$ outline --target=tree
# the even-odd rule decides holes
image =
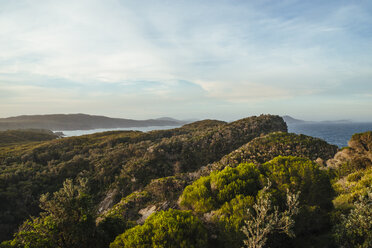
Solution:
[[[51,196],[48,193],[41,196],[40,201],[40,206],[45,212],[41,213],[40,217],[25,221],[16,234],[14,240],[10,243],[14,247],[59,247],[63,248],[86,247],[94,247],[93,237],[95,232],[95,215],[92,206],[91,196],[88,193],[87,179],[79,179],[78,184],[74,184],[72,180],[67,179],[63,184],[62,188]]]
[[[289,208],[282,212],[279,212],[279,207],[273,205],[270,199],[271,195],[268,191],[271,185],[270,180],[268,186],[265,186],[258,196],[257,201],[253,206],[253,213],[250,208],[247,210],[248,214],[248,218],[245,222],[245,224],[241,229],[247,238],[244,242],[244,246],[250,248],[260,248],[264,246],[270,233],[277,232],[281,232],[286,234],[291,237],[294,237],[295,235],[292,229],[294,225],[293,217],[298,213],[299,197],[300,192],[294,194],[287,192],[287,207]]]

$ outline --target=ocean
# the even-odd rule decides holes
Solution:
[[[298,123],[296,124],[288,124],[288,132],[299,134],[303,134],[314,137],[320,138],[326,141],[331,144],[337,145],[340,148],[347,146],[347,143],[350,139],[353,134],[358,133],[369,131],[372,131],[372,123]]]

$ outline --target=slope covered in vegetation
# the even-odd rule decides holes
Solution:
[[[298,156],[314,160],[325,160],[333,156],[338,148],[319,139],[303,135],[290,134],[283,132],[273,132],[256,138],[227,155],[217,162],[204,166],[195,172],[178,174],[174,176],[152,180],[143,190],[134,193],[124,198],[112,208],[106,212],[99,219],[105,221],[115,219],[122,222],[131,221],[135,221],[138,223],[143,223],[144,219],[150,214],[154,212],[171,208],[179,208],[178,199],[187,185],[188,185],[202,176],[208,176],[211,172],[221,170],[227,166],[231,167],[235,167],[242,163],[253,162],[258,165],[258,161],[268,161],[280,155],[286,156],[291,155]]]
[[[372,131],[354,134],[348,143],[349,146],[343,149],[336,154],[334,158],[327,161],[328,166],[333,174],[333,186],[337,194],[333,201],[335,208],[333,216],[333,221],[335,225],[335,238],[338,243],[348,247],[372,247],[372,155]]]
[[[53,131],[38,129],[20,129],[18,130],[14,130],[0,131],[0,146],[8,146],[12,144],[16,144],[32,142],[53,140],[59,137],[52,132]]]
[[[340,151],[336,147],[321,140],[307,136],[286,133],[286,125],[280,117],[268,115],[243,119],[232,123],[209,120],[189,124],[177,129],[149,132],[111,132],[30,144],[1,156],[1,221],[3,230],[8,231],[3,238],[9,238],[17,223],[24,222],[15,233],[13,239],[2,243],[0,247],[216,247],[329,247],[370,247],[372,240],[371,212],[372,204],[371,175],[371,153],[372,141],[370,132],[354,135],[347,148]],[[26,219],[30,214],[36,217]]]
[[[283,120],[277,116],[263,115],[258,117],[252,117],[229,123],[209,120],[188,125],[182,128],[144,133],[140,132],[109,132],[77,137],[65,138],[34,145],[28,145],[27,149],[3,150],[5,154],[0,154],[0,200],[1,204],[0,227],[1,239],[9,238],[19,224],[30,215],[37,215],[40,210],[38,201],[41,194],[58,190],[67,177],[73,179],[84,177],[88,178],[92,193],[94,197],[93,201],[97,203],[110,192],[110,199],[106,199],[103,209],[110,206],[122,197],[144,187],[153,179],[174,175],[178,173],[194,171],[206,164],[219,160],[221,157],[256,137],[275,131],[286,131],[287,127]]]

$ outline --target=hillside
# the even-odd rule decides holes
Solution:
[[[82,114],[55,114],[53,115],[27,115],[5,118],[0,118],[0,130],[17,129],[31,129],[29,128],[38,129],[61,130],[84,130],[104,128],[118,128],[137,127],[160,126],[179,126],[186,123],[185,122],[170,118],[165,118],[142,120],[138,120],[115,118],[111,118],[103,116],[99,116]]]
[[[242,247],[245,236],[241,229],[251,218],[247,211],[253,211],[261,198],[266,196],[281,214],[285,214],[287,194],[297,194],[297,203],[294,217],[283,218],[291,229],[292,235],[272,229],[266,238],[264,247],[336,247],[340,244],[349,244],[349,248],[362,244],[368,248],[372,237],[372,227],[368,225],[370,204],[361,198],[367,196],[371,182],[371,152],[372,141],[370,133],[356,134],[349,143],[350,147],[342,150],[319,139],[303,135],[287,133],[287,126],[280,116],[262,115],[243,119],[230,123],[214,120],[207,120],[191,123],[179,128],[145,133],[137,131],[115,131],[48,141],[23,143],[19,146],[0,147],[0,231],[2,240],[11,239],[14,232],[13,240],[3,242],[0,247],[108,247],[112,248],[129,247]],[[363,216],[355,225],[357,232],[347,228],[344,221],[354,221],[354,216]]]
[[[31,129],[19,129],[21,130],[16,130],[0,131],[0,146],[8,145],[13,144],[26,143],[34,141],[43,141],[52,140],[58,138],[58,135],[54,134],[53,132],[49,130]]]
[[[128,196],[124,198],[117,204],[102,215],[102,221],[113,216],[119,216],[126,220],[130,220],[142,223],[145,217],[149,214],[154,212],[171,208],[179,208],[178,200],[186,186],[203,176],[207,176],[216,171],[220,171],[227,167],[236,167],[240,164],[253,162],[258,165],[281,155],[284,156],[292,155],[307,158],[315,161],[320,159],[325,160],[332,158],[337,151],[337,147],[329,144],[319,139],[303,135],[290,134],[283,132],[274,132],[254,139],[236,150],[224,156],[220,160],[203,167],[194,172],[184,173],[169,177],[152,180],[144,189]]]
[[[101,133],[77,137],[65,138],[44,143],[34,147],[30,146],[21,150],[12,151],[0,148],[0,171],[0,205],[1,209],[0,218],[2,239],[9,236],[22,221],[29,215],[37,215],[40,210],[38,201],[41,193],[53,192],[60,188],[65,178],[78,178],[84,176],[89,178],[94,195],[95,201],[100,201],[107,191],[113,192],[112,197],[114,203],[122,197],[146,186],[152,179],[175,175],[179,173],[193,171],[204,165],[218,160],[223,156],[256,137],[275,131],[286,131],[287,127],[281,118],[277,116],[262,115],[258,117],[252,117],[233,122],[228,124],[220,121],[207,120],[189,124],[177,129],[147,132],[147,133],[126,131]]]

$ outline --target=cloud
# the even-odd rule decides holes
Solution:
[[[343,98],[347,97],[347,91],[356,94],[369,88],[363,82],[357,87],[349,86],[369,77],[372,64],[371,4],[345,1],[280,1],[165,1],[161,3],[150,1],[85,0],[81,1],[1,1],[0,30],[0,78],[1,94],[0,105],[2,109],[17,96],[18,106],[32,105],[32,98],[59,103],[73,109],[71,101],[79,98],[79,108],[94,111],[102,106],[113,109],[120,105],[133,107],[127,99],[142,106],[140,102],[152,104],[151,111],[170,108],[167,101],[193,114],[191,101],[207,112],[212,111],[213,105],[234,106],[246,102],[277,102],[264,104],[269,112],[276,109],[278,102],[305,96],[324,97],[345,87]],[[49,112],[64,108],[51,104]],[[16,87],[5,89],[3,85]]]
[[[293,93],[289,92],[289,90],[272,87],[261,84],[253,83],[237,83],[235,82],[230,85],[228,83],[222,82],[200,81],[195,82],[202,87],[207,92],[207,96],[232,102],[253,102],[269,100],[273,98],[278,99],[283,99],[291,97]]]

